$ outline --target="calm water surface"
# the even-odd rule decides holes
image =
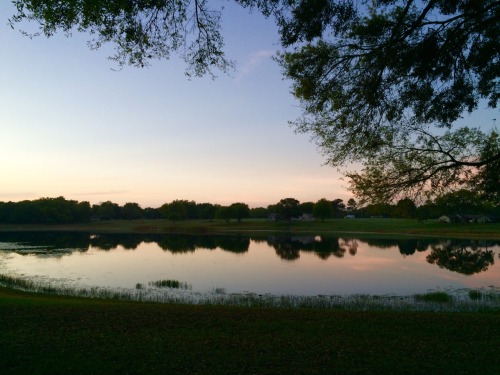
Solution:
[[[411,239],[401,240],[346,238],[314,236],[268,236],[258,237],[234,236],[109,235],[37,233],[0,233],[0,273],[52,281],[57,280],[63,284],[135,289],[137,285],[166,279],[177,280],[188,285],[191,291],[204,293],[222,289],[229,293],[251,292],[261,294],[325,295],[336,294],[389,294],[406,295],[440,289],[448,289],[500,287],[500,241],[486,241],[435,239]]]

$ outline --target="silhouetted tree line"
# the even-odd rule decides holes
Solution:
[[[31,201],[27,200],[18,202],[0,202],[0,223],[72,223],[85,222],[90,220],[92,209],[88,201],[80,202],[72,200],[67,200],[62,197],[56,198],[42,198]]]
[[[500,204],[494,202],[490,200],[484,200],[479,193],[469,190],[463,190],[447,193],[419,205],[410,199],[406,198],[400,200],[394,204],[390,203],[373,203],[357,209],[355,212],[357,216],[362,217],[401,218],[414,219],[436,219],[443,215],[447,215],[456,213],[479,214],[489,215],[494,218],[500,217]]]
[[[208,203],[199,203],[187,200],[175,200],[158,208],[143,208],[137,203],[129,202],[121,206],[110,201],[92,205],[86,201],[67,200],[63,197],[28,200],[17,202],[0,202],[0,223],[33,224],[55,224],[88,222],[94,220],[168,219],[174,222],[188,220],[223,220],[227,222],[234,220],[238,222],[248,218],[256,219],[291,220],[307,215],[318,220],[344,217],[351,214],[357,217],[424,219],[430,219],[453,213],[484,214],[500,218],[500,205],[481,199],[477,192],[465,190],[445,194],[418,206],[415,202],[408,198],[402,199],[395,203],[374,203],[364,206],[352,198],[345,203],[342,199],[329,200],[324,197],[316,202],[301,202],[294,198],[285,198],[276,203],[264,207],[250,208],[246,203],[238,202],[226,206]]]

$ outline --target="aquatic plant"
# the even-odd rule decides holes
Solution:
[[[472,300],[478,300],[482,298],[482,294],[481,291],[477,290],[470,290],[468,294],[469,298]]]
[[[165,280],[152,281],[147,284],[158,288],[164,288],[183,289],[191,289],[190,285],[189,285],[185,282],[181,282],[177,280],[169,279]]]
[[[416,294],[414,298],[418,301],[426,301],[430,302],[447,303],[452,302],[453,299],[454,298],[445,292],[436,291],[438,292],[431,292],[423,294]]]

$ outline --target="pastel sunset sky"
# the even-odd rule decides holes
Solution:
[[[153,61],[151,67],[142,69],[127,67],[117,71],[115,63],[106,58],[114,53],[111,45],[94,52],[85,45],[90,36],[75,32],[70,39],[61,34],[48,39],[42,36],[31,40],[8,26],[8,19],[15,11],[10,2],[6,1],[0,4],[0,43],[3,52],[0,62],[0,201],[16,201],[58,196],[93,203],[110,200],[117,203],[136,202],[143,207],[158,207],[177,198],[222,204],[245,202],[251,207],[265,206],[291,196],[302,202],[341,198],[347,201],[351,196],[336,169],[323,165],[325,160],[307,134],[296,134],[288,122],[300,116],[298,104],[290,93],[290,82],[283,80],[280,68],[271,58],[279,48],[277,30],[273,22],[224,0],[223,27],[227,56],[236,61],[237,69],[230,77],[221,73],[215,81],[209,77],[188,79],[184,74],[185,63],[175,57],[168,61]]]

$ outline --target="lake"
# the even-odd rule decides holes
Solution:
[[[77,233],[0,233],[0,274],[67,285],[133,289],[140,288],[156,288],[152,283],[162,280],[174,280],[179,282],[184,293],[210,293],[216,291],[226,293],[246,293],[305,296],[366,294],[375,295],[408,295],[436,290],[460,290],[492,288],[496,290],[500,287],[500,241],[443,239],[398,239],[342,237],[302,235],[218,236],[158,235],[132,234],[124,235]]]

